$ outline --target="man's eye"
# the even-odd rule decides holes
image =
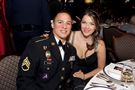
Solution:
[[[62,21],[58,21],[58,23],[62,23]]]
[[[69,22],[66,24],[70,25],[73,23]]]

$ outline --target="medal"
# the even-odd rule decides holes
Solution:
[[[45,53],[45,55],[47,59],[47,64],[51,64],[52,58],[51,53],[48,49]]]

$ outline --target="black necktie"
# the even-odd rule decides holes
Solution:
[[[60,39],[58,45],[59,47],[60,45],[65,52],[65,48],[66,46],[62,44],[61,40]]]

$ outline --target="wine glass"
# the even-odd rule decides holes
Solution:
[[[135,88],[135,67],[132,67],[133,76],[133,80],[134,86]]]
[[[123,65],[123,69],[121,73],[121,81],[123,82],[124,86],[129,86],[127,85],[131,83],[132,81],[133,83],[133,73],[132,68],[126,65]]]

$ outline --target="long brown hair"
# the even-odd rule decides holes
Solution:
[[[88,49],[90,50],[94,49],[97,45],[98,40],[99,38],[100,26],[100,22],[98,14],[93,10],[92,10],[89,8],[88,7],[82,15],[81,17],[81,21],[83,17],[85,15],[87,15],[93,18],[94,22],[96,26],[96,30],[94,31],[92,35],[93,43],[91,45],[87,44],[86,44]]]

